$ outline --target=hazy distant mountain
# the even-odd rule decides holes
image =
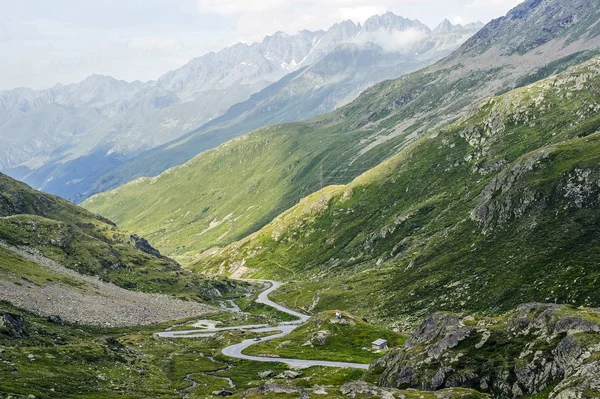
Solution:
[[[231,107],[224,115],[173,141],[146,152],[103,176],[85,193],[84,197],[113,188],[139,177],[156,175],[170,167],[184,163],[199,153],[214,147],[230,139],[260,127],[273,124],[302,120],[331,111],[355,99],[363,90],[383,80],[396,78],[429,65],[449,54],[479,29],[479,25],[469,28],[444,23],[447,33],[436,33],[419,24],[414,24],[423,35],[412,42],[389,50],[393,44],[388,33],[378,37],[370,36],[373,41],[361,41],[367,38],[366,26],[374,27],[374,21],[385,21],[377,26],[396,26],[383,16],[368,20],[362,35],[358,35],[354,43],[341,45],[313,64],[292,73],[242,102]],[[383,31],[375,30],[379,35]],[[404,21],[398,17],[398,22]]]
[[[305,30],[293,36],[280,32],[266,38],[260,43],[237,43],[217,52],[202,56],[152,82],[123,82],[107,76],[94,75],[77,84],[59,85],[47,90],[18,89],[0,92],[0,170],[25,181],[35,187],[71,199],[79,199],[85,196],[97,179],[145,151],[169,142],[221,115],[232,105],[249,100],[250,96],[278,81],[288,74],[314,64],[343,45],[364,46],[368,43],[376,43],[382,50],[369,65],[385,64],[379,75],[369,71],[370,76],[347,81],[335,96],[315,96],[307,110],[289,113],[284,116],[262,119],[255,127],[276,121],[297,120],[328,111],[353,98],[369,85],[427,65],[444,56],[471,36],[480,26],[467,29],[449,24],[444,32],[432,31],[422,23],[387,13],[369,18],[363,25],[348,21],[333,25],[329,30],[312,32]],[[199,152],[217,145],[231,138],[233,133],[207,142],[196,148],[187,148],[191,156],[173,159],[174,164],[183,162]],[[355,52],[357,59],[344,59],[350,67],[344,67],[346,75],[353,75],[352,68],[362,65],[359,59],[365,56]],[[303,75],[303,90],[320,87],[329,79],[309,81]],[[159,173],[166,168],[161,164],[148,166],[152,172]]]

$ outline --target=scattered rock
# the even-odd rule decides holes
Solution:
[[[213,390],[212,395],[219,396],[224,396],[222,397],[228,396],[232,396],[233,394],[233,392],[223,389],[219,391],[214,391]]]
[[[275,393],[300,393],[303,395],[307,395],[307,390],[303,388],[299,388],[294,386],[283,385],[272,383],[266,383],[266,384],[257,388],[250,389],[247,393],[258,393],[262,394]]]
[[[105,339],[105,341],[108,345],[116,347],[122,348],[123,346],[117,339],[111,336]]]
[[[313,389],[312,393],[316,395],[328,395],[328,393],[325,386],[321,386],[315,385],[313,388]]]
[[[47,321],[58,325],[63,325],[63,322],[60,316],[56,315],[52,315],[47,318]]]
[[[325,345],[326,342],[329,337],[331,337],[332,333],[330,331],[326,330],[322,330],[317,332],[311,337],[311,343],[315,345]]]
[[[276,349],[280,349],[290,345],[291,343],[291,341],[287,340],[285,341],[284,341],[277,345]]]
[[[297,372],[290,370],[286,370],[283,374],[284,378],[293,379],[298,378],[300,374]]]
[[[259,371],[258,376],[259,378],[264,379],[273,377],[276,374],[271,370],[268,370],[260,372]]]
[[[342,394],[348,397],[353,398],[359,397],[360,398],[366,397],[369,398],[376,398],[387,399],[404,398],[404,396],[394,389],[383,388],[374,386],[367,383],[363,381],[352,382],[346,383],[342,386],[340,390]],[[395,396],[393,392],[396,392],[397,396]]]

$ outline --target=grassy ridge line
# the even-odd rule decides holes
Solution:
[[[600,40],[589,15],[598,15],[598,0],[578,0],[569,4],[553,0],[525,2],[510,13],[488,25],[455,54],[431,67],[392,81],[386,81],[367,90],[354,102],[330,114],[308,121],[261,129],[210,152],[201,154],[181,167],[172,169],[153,179],[144,179],[96,196],[83,203],[86,208],[109,217],[128,229],[140,232],[165,253],[186,264],[190,263],[199,252],[236,241],[259,229],[304,197],[327,185],[348,183],[365,171],[377,165],[423,134],[455,120],[482,98],[553,74],[576,62],[588,59],[598,52]],[[573,35],[580,40],[568,41]]]
[[[229,282],[219,279],[209,279],[184,270],[174,261],[161,255],[143,240],[118,229],[115,224],[84,209],[57,197],[39,192],[0,173],[0,240],[10,246],[38,251],[46,257],[54,261],[82,274],[96,276],[107,282],[111,282],[122,288],[151,293],[161,293],[170,294],[186,300],[206,301],[215,298],[214,288],[221,290],[225,294],[236,291],[239,287],[239,283]]]
[[[380,307],[374,311],[384,318],[398,314],[412,317],[438,310],[496,312],[529,301],[554,301],[588,305],[600,302],[594,283],[600,276],[595,248],[600,242],[597,205],[600,154],[600,59],[596,58],[555,77],[483,102],[477,111],[461,122],[420,139],[383,164],[364,174],[348,185],[329,187],[306,198],[257,233],[224,249],[206,255],[193,266],[198,270],[224,274],[231,273],[296,281],[288,291],[296,293],[285,300],[307,308],[319,290],[336,291],[349,310],[360,309],[364,297],[338,288],[342,286],[360,286],[359,291]],[[362,273],[380,277],[365,280],[374,285],[363,286],[354,280]],[[327,310],[317,304],[315,310]]]

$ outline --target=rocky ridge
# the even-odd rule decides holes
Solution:
[[[504,316],[493,318],[469,317],[464,318],[445,314],[436,314],[426,319],[401,348],[392,350],[371,366],[371,372],[378,375],[378,384],[389,387],[434,390],[452,387],[464,387],[473,388],[497,398],[516,398],[549,390],[549,399],[583,398],[592,392],[600,393],[600,383],[597,378],[600,365],[600,309],[576,308],[551,304],[524,304]]]

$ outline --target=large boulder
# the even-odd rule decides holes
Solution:
[[[9,337],[18,338],[22,338],[28,335],[24,328],[26,323],[25,319],[22,316],[8,313],[3,313],[5,314],[0,314],[0,334],[8,335]]]
[[[264,379],[273,377],[276,374],[271,370],[264,370],[266,371],[259,372],[258,375],[259,378]]]

